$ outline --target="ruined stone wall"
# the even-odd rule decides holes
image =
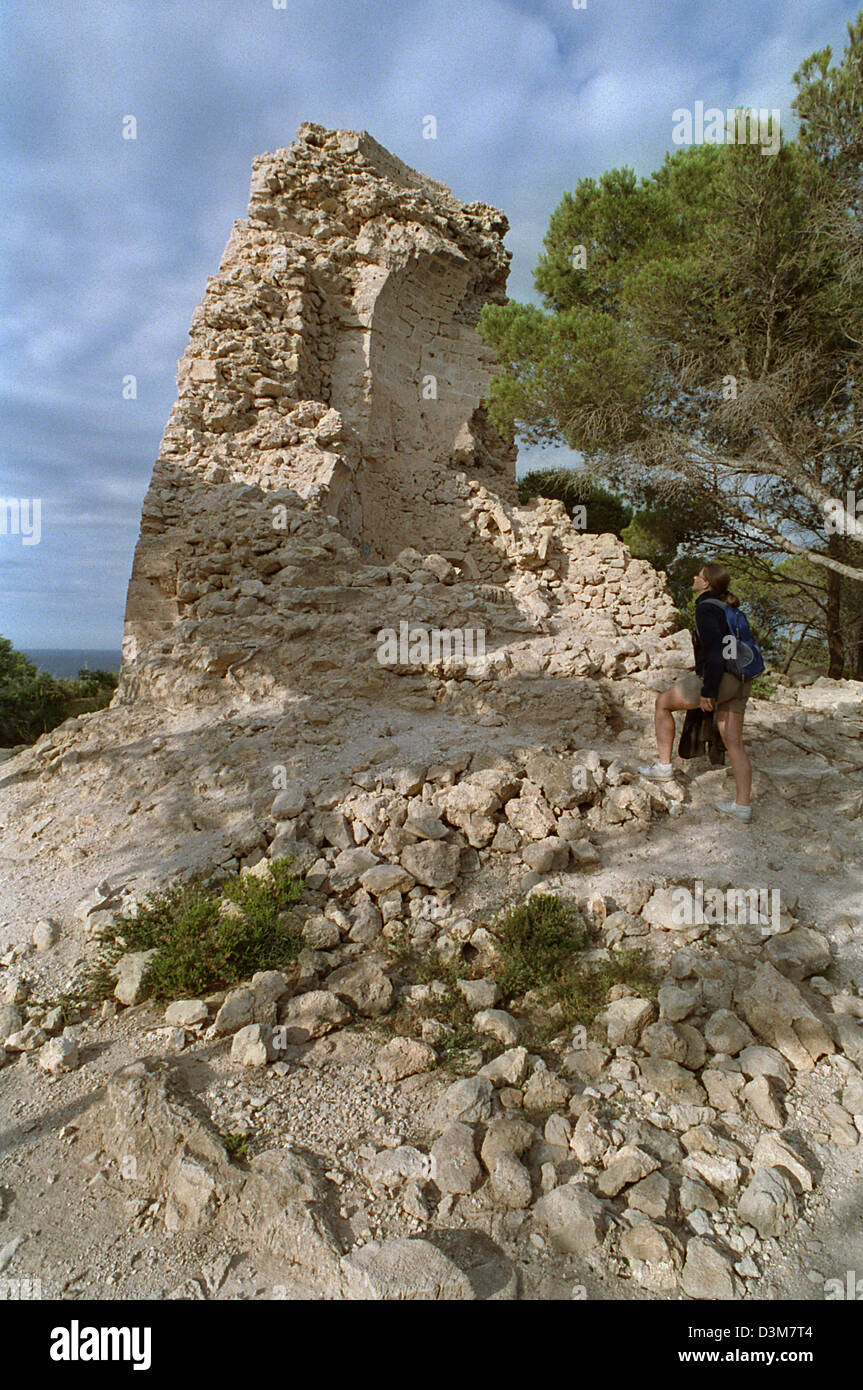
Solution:
[[[177,367],[178,398],[168,422],[144,507],[127,604],[124,655],[129,659],[180,621],[179,567],[195,531],[202,489],[246,482],[270,492],[290,487],[305,499],[318,499],[361,555],[373,560],[389,560],[407,545],[445,553],[460,545],[462,504],[453,491],[454,472],[462,470],[514,501],[514,452],[490,427],[481,404],[495,362],[475,331],[483,303],[504,300],[509,256],[501,241],[508,225],[502,214],[482,203],[459,203],[444,186],[408,168],[364,133],[330,131],[304,124],[293,146],[255,159],[248,219],[235,224],[218,269],[193,317],[188,346]],[[225,514],[223,540],[228,541],[233,519]]]
[[[235,224],[219,268],[193,317],[188,348],[178,366],[178,390],[144,506],[128,599],[120,701],[148,698],[180,705],[229,699],[241,687],[246,698],[322,698],[345,685],[422,710],[458,699],[492,719],[511,697],[500,684],[532,679],[538,701],[553,709],[554,691],[540,688],[542,679],[629,675],[666,660],[677,616],[661,577],[612,536],[580,535],[560,503],[541,500],[517,507],[514,452],[491,429],[482,402],[494,362],[475,331],[481,306],[503,298],[508,256],[501,243],[506,219],[485,204],[461,204],[442,186],[409,169],[365,135],[304,126],[293,147],[255,160],[249,220]],[[490,657],[456,678],[452,671],[381,669],[375,635],[405,620],[439,629],[482,628]],[[597,702],[586,683],[578,694],[583,713]]]

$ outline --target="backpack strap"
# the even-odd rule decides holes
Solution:
[[[704,604],[707,605],[707,604],[720,607],[726,615],[726,622],[727,620],[727,605],[719,599],[713,598],[711,597],[704,600]],[[698,627],[697,616],[697,603],[695,609],[695,617],[696,627]],[[701,637],[700,630],[699,632],[699,637]]]

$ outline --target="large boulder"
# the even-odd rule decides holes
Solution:
[[[363,1017],[378,1017],[388,1012],[392,1007],[395,997],[395,991],[389,978],[375,961],[367,957],[334,970],[327,978],[327,988],[349,1004]]]
[[[604,1171],[597,1180],[596,1186],[600,1195],[607,1198],[616,1197],[625,1187],[638,1182],[659,1168],[659,1160],[634,1145],[625,1145],[613,1155]]]
[[[755,1041],[750,1030],[731,1010],[720,1009],[714,1012],[707,1020],[704,1027],[705,1040],[711,1051],[735,1056]]]
[[[143,951],[126,953],[119,958],[113,968],[117,981],[113,996],[122,1004],[130,1006],[140,1002],[145,996],[151,963],[157,953],[155,948]]]
[[[710,1241],[702,1237],[694,1237],[687,1242],[685,1262],[682,1275],[682,1288],[691,1299],[733,1301],[739,1296],[739,1283],[735,1275],[731,1259]]]
[[[759,1139],[752,1153],[752,1167],[757,1170],[761,1168],[779,1170],[789,1178],[796,1192],[809,1192],[813,1190],[815,1174],[811,1165],[792,1145],[789,1140],[774,1133],[766,1132]]]
[[[783,1235],[792,1228],[797,1218],[797,1201],[794,1186],[790,1177],[779,1168],[757,1168],[750,1183],[741,1196],[737,1209],[739,1219],[744,1223],[754,1227],[762,1237],[774,1237]]]
[[[492,1117],[494,1104],[493,1093],[493,1082],[487,1077],[478,1075],[454,1082],[444,1093],[438,1102],[435,1111],[435,1123],[438,1130],[443,1130],[456,1121],[471,1124],[487,1121]]]
[[[216,1036],[230,1035],[254,1021],[255,999],[253,991],[245,985],[229,992],[226,996],[216,1015],[213,1027]]]
[[[607,1228],[607,1216],[601,1202],[590,1191],[584,1183],[570,1181],[554,1189],[538,1201],[534,1210],[537,1219],[545,1229],[552,1244],[560,1251],[571,1253],[585,1253],[600,1247]]]
[[[375,1056],[375,1064],[382,1080],[386,1082],[395,1082],[406,1077],[433,1070],[437,1060],[434,1048],[428,1044],[412,1038],[399,1036],[393,1038],[379,1049]]]
[[[100,1148],[128,1185],[130,1195],[156,1204],[168,1234],[199,1234],[226,1248],[260,1248],[262,1258],[274,1256],[294,1268],[309,1288],[309,1297],[337,1298],[341,1285],[339,1262],[343,1250],[328,1213],[329,1185],[309,1158],[286,1148],[254,1155],[242,1168],[230,1161],[223,1140],[199,1101],[190,1095],[180,1071],[162,1064],[136,1062],[113,1074],[102,1096],[81,1121],[81,1130],[91,1148]]]
[[[517,1272],[492,1246],[477,1253],[465,1251],[464,1269],[428,1239],[392,1239],[381,1242],[373,1242],[354,1250],[342,1259],[342,1296],[348,1300],[373,1301],[445,1301],[506,1300],[516,1298],[518,1289]]]
[[[831,954],[828,939],[822,934],[807,927],[797,927],[788,932],[771,936],[764,949],[764,954],[776,969],[785,977],[798,983],[814,975],[821,975],[830,968]]]
[[[362,847],[354,847],[341,850],[335,860],[329,873],[329,886],[334,893],[339,893],[356,887],[365,873],[379,862],[377,856]]]
[[[644,1081],[649,1089],[658,1093],[666,1099],[694,1106],[704,1105],[706,1101],[704,1089],[695,1075],[690,1071],[671,1060],[654,1057],[644,1057],[639,1064]]]
[[[78,1044],[74,1038],[63,1035],[49,1040],[41,1050],[38,1056],[38,1062],[41,1068],[54,1076],[77,1069],[79,1063]]]
[[[771,1047],[775,1048],[798,1070],[810,1071],[819,1057],[834,1052],[834,1045],[824,1026],[806,1002],[796,985],[777,971],[769,962],[758,966],[750,982],[742,993],[741,1001],[745,1017],[751,1028]]]
[[[400,861],[404,869],[420,884],[434,888],[447,888],[457,879],[459,871],[461,852],[458,846],[442,840],[425,840],[416,844],[406,846],[402,852]]]
[[[446,1129],[433,1144],[430,1151],[431,1163],[431,1176],[442,1193],[467,1194],[472,1192],[482,1183],[483,1175],[475,1150],[475,1138],[472,1126],[456,1121]]]
[[[342,1027],[350,1021],[351,1015],[349,1008],[338,996],[326,990],[313,990],[295,997],[282,1006],[280,1017],[282,1025],[279,1031],[287,1045],[304,1044],[324,1036],[335,1029]]]
[[[231,1060],[245,1067],[254,1068],[263,1067],[276,1056],[276,1050],[273,1046],[271,1028],[267,1025],[255,1023],[244,1026],[232,1036]]]
[[[636,1046],[639,1042],[642,1031],[656,1016],[656,1005],[651,1001],[635,995],[612,1001],[597,1017],[597,1025],[605,1029],[609,1047]]]
[[[620,1248],[621,1255],[628,1261],[630,1274],[640,1286],[653,1293],[660,1294],[672,1294],[677,1288],[683,1264],[683,1246],[671,1231],[647,1219],[639,1222],[621,1237]]]
[[[570,760],[542,752],[529,754],[525,763],[526,778],[539,787],[545,799],[550,806],[562,811],[575,807],[578,803],[580,795],[573,782],[573,768]]]

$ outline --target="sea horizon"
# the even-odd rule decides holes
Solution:
[[[41,670],[59,679],[76,678],[79,669],[119,671],[121,663],[121,652],[119,648],[35,648],[23,647],[19,649]]]

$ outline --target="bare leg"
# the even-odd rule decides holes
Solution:
[[[657,697],[655,704],[655,731],[660,762],[667,764],[671,763],[675,733],[675,724],[673,712],[690,708],[675,684]]]
[[[738,806],[749,806],[751,797],[752,768],[750,760],[743,744],[742,736],[744,716],[744,711],[726,710],[719,709],[717,716],[717,724],[721,736],[729,755],[736,788],[736,802]]]

